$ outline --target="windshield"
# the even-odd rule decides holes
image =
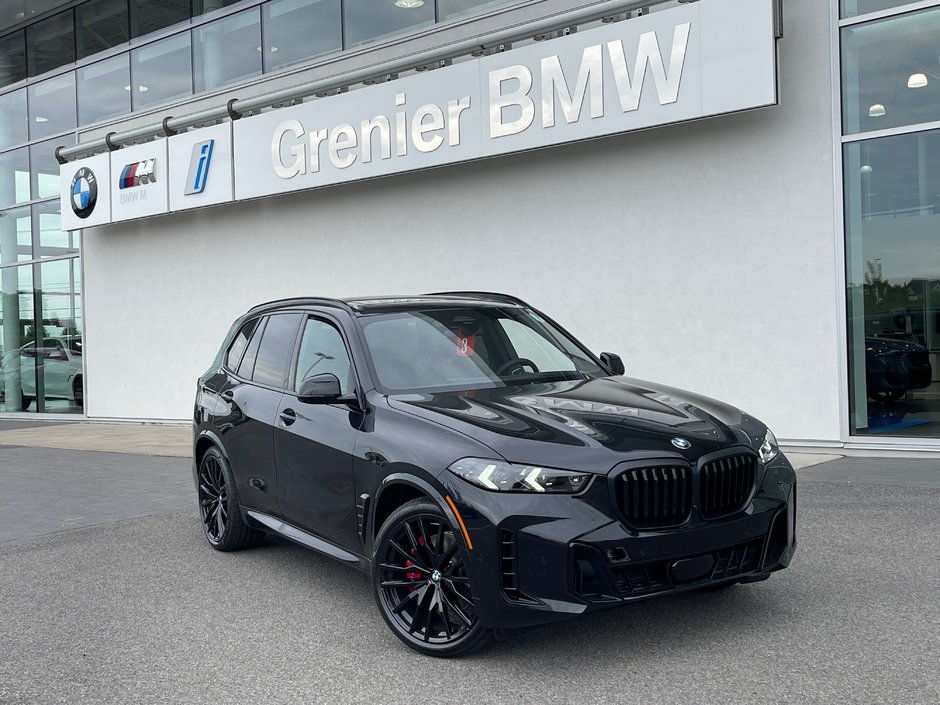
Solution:
[[[570,341],[557,329],[532,310],[512,307],[455,307],[367,315],[361,319],[369,353],[381,388],[393,392],[409,392],[450,389],[482,388],[601,377],[608,375],[587,354]]]

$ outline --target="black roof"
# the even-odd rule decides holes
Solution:
[[[405,310],[421,307],[439,307],[444,306],[477,305],[526,306],[525,302],[515,297],[505,294],[486,292],[440,292],[428,294],[405,296],[367,296],[338,299],[318,297],[297,297],[271,301],[252,307],[251,312],[289,307],[298,307],[314,305],[338,307],[357,313],[373,312],[381,310]]]

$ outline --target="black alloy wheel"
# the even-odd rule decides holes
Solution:
[[[83,382],[81,376],[77,376],[73,383],[73,405],[79,408],[83,408],[84,404],[83,399]]]
[[[230,551],[257,545],[264,539],[264,532],[248,527],[242,518],[238,502],[234,480],[225,458],[216,447],[207,450],[200,463],[197,478],[200,515],[203,532],[210,544],[219,551]]]
[[[396,635],[411,648],[429,655],[448,657],[463,655],[483,645],[491,634],[480,622],[475,611],[470,582],[464,563],[463,549],[450,522],[435,503],[426,499],[418,499],[407,503],[394,512],[382,527],[376,540],[372,571],[374,594],[382,616]]]

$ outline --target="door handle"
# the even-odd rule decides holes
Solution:
[[[280,412],[280,418],[282,422],[285,426],[290,426],[295,422],[297,417],[295,411],[289,408]]]

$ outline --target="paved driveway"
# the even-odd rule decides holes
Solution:
[[[189,494],[188,465],[157,471],[158,481],[179,491],[148,516],[0,542],[0,704],[248,703],[636,703],[646,705],[673,703],[875,703],[937,705],[940,701],[940,472],[918,475],[914,464],[881,478],[882,465],[844,459],[803,471],[800,500],[800,548],[792,568],[766,582],[710,594],[691,594],[635,605],[518,635],[458,662],[436,660],[412,653],[390,634],[374,607],[365,576],[285,541],[270,540],[258,549],[231,554],[215,553],[204,544]],[[151,469],[140,456],[116,456],[121,467]],[[18,449],[20,463],[48,450]],[[854,463],[860,464],[849,485],[842,476]]]

